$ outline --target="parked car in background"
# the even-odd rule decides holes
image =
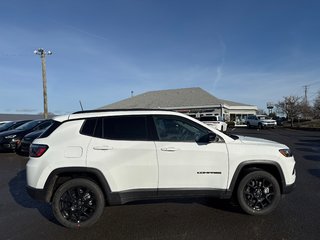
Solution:
[[[277,122],[274,120],[269,118],[265,115],[252,115],[247,117],[247,126],[248,128],[252,127],[256,127],[260,129],[265,128],[270,128],[268,127],[274,128],[277,126]]]
[[[284,117],[278,117],[276,118],[277,126],[283,126],[283,123],[287,121],[288,120]]]
[[[25,156],[29,156],[29,150],[30,146],[34,140],[40,136],[47,128],[45,128],[45,129],[32,132],[26,135],[21,139],[20,143],[17,144],[16,153],[19,155]]]
[[[7,121],[7,122],[0,125],[0,132],[9,131],[7,130],[12,130],[22,125],[23,124],[28,122],[32,120],[23,120],[21,121]]]
[[[225,123],[219,116],[215,116],[209,115],[211,116],[202,116],[200,117],[200,121],[206,124],[210,127],[218,130],[222,132],[225,132],[227,129],[227,123]]]
[[[51,125],[52,121],[53,120],[34,120],[29,122],[28,122],[12,130],[6,131],[0,133],[0,151],[15,151],[17,146],[25,135],[34,131],[42,130],[46,128]]]

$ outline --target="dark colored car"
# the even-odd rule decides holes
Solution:
[[[40,136],[47,128],[46,129],[35,131],[28,134],[24,136],[20,142],[17,146],[16,151],[17,154],[24,156],[29,156],[29,150],[30,146],[33,141],[34,140]]]
[[[46,128],[52,124],[52,120],[35,120],[26,123],[12,130],[6,131],[0,133],[0,151],[15,151],[17,146],[25,135],[34,131],[37,131],[42,130]]]
[[[7,130],[12,130],[32,120],[23,120],[21,121],[11,121],[0,125],[0,132],[9,131]]]

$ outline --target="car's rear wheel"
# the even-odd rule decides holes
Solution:
[[[237,191],[237,196],[239,204],[243,210],[247,213],[251,215],[264,215],[269,213],[273,211],[278,205],[280,200],[281,194],[279,184],[275,177],[267,172],[263,171],[253,171],[245,176],[240,182]]]
[[[103,212],[105,204],[104,196],[100,188],[97,184],[90,180],[81,178],[78,178],[67,181],[58,188],[53,197],[52,207],[54,215],[59,222],[63,225],[69,228],[73,228],[88,227],[94,224],[100,217]]]

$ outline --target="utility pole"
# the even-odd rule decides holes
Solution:
[[[304,100],[307,105],[308,101],[307,94],[309,85],[305,85],[303,86],[304,88]]]
[[[34,52],[36,55],[40,55],[42,66],[42,72],[43,88],[43,92],[44,110],[44,118],[47,119],[48,117],[48,112],[47,95],[47,87],[46,70],[46,60],[45,62],[46,55],[52,55],[52,52],[50,51],[46,52],[44,49],[40,48],[39,49],[34,51]]]

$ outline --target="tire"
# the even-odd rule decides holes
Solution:
[[[87,179],[81,178],[77,178],[68,181],[61,185],[54,194],[53,198],[52,207],[53,213],[58,222],[64,226],[70,228],[77,228],[88,227],[96,223],[102,214],[104,209],[105,203],[104,196],[99,186],[95,183]]]
[[[258,129],[262,129],[263,128],[261,123],[258,124]]]
[[[275,177],[267,172],[263,171],[253,171],[246,175],[240,182],[237,191],[237,197],[239,204],[243,211],[251,215],[265,215],[275,210],[278,205],[280,201],[281,195],[279,184]]]
[[[247,128],[251,128],[251,126],[249,122],[247,122]]]

